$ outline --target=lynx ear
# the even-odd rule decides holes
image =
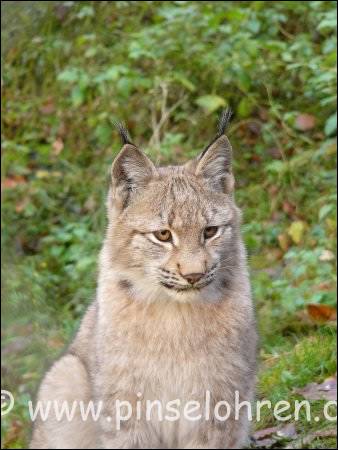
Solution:
[[[194,174],[198,176],[202,176],[212,189],[230,194],[233,190],[234,186],[234,178],[232,174],[232,148],[228,139],[224,134],[227,128],[231,118],[232,112],[230,108],[226,108],[222,113],[219,119],[218,128],[218,132],[214,140],[205,149],[198,158],[189,162],[186,166],[189,171],[193,171]]]
[[[189,170],[194,172],[196,176],[201,176],[210,186],[214,190],[224,192],[228,194],[232,192],[234,187],[234,178],[232,174],[232,148],[228,138],[224,135],[222,135],[206,148],[198,158],[188,163]]]
[[[143,188],[156,173],[156,169],[154,165],[146,155],[133,144],[127,143],[122,148],[120,152],[113,162],[111,172],[112,181],[111,192],[113,202],[118,208],[123,209],[127,206],[132,195],[138,190]]]

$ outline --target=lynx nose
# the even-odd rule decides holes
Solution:
[[[204,275],[203,273],[190,273],[192,274],[181,275],[191,284],[193,284],[199,281]]]

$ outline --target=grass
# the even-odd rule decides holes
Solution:
[[[302,315],[308,304],[315,303],[335,307],[336,281],[336,151],[334,119],[336,114],[335,57],[336,41],[335,2],[159,2],[55,2],[30,2],[18,8],[17,2],[3,2],[3,55],[2,176],[3,194],[2,217],[2,350],[2,388],[12,391],[16,399],[15,408],[2,419],[2,448],[25,448],[31,433],[26,401],[34,396],[40,379],[48,365],[62,352],[74,333],[82,315],[95,293],[97,255],[105,228],[105,203],[109,166],[120,145],[111,121],[124,119],[135,139],[155,161],[163,163],[180,162],[197,153],[213,135],[219,111],[227,103],[235,110],[229,135],[234,147],[237,201],[243,212],[243,233],[247,247],[261,340],[260,363],[257,396],[273,401],[299,399],[293,390],[312,382],[321,382],[336,371],[336,328],[333,323],[309,323]],[[308,423],[303,415],[296,425],[300,436],[333,426],[322,418],[323,401],[314,401],[311,406],[321,420]],[[335,448],[334,438],[319,438],[310,443],[311,448]],[[266,411],[255,428],[259,429],[276,424]]]

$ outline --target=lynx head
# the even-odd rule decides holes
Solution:
[[[230,143],[224,133],[230,114],[228,110],[222,115],[219,133],[210,145],[196,158],[181,166],[155,167],[151,160],[129,140],[125,131],[121,129],[124,145],[112,165],[112,182],[108,198],[109,225],[103,253],[105,266],[118,280],[120,287],[128,291],[136,300],[149,301],[161,300],[218,302],[223,298],[225,290],[230,289],[240,260],[241,244],[239,233],[240,215],[233,198],[234,179],[232,172],[232,151]]]

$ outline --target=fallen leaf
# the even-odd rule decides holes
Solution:
[[[27,337],[17,337],[2,348],[2,354],[5,355],[13,354],[17,354],[25,350],[29,345],[31,341],[31,339]]]
[[[259,448],[257,449],[264,448],[271,448],[277,441],[276,439],[270,438],[265,438],[257,441],[253,441],[251,448]]]
[[[289,235],[295,244],[299,244],[302,241],[304,233],[306,229],[306,223],[302,221],[298,220],[300,221],[296,221],[291,224],[287,231]]]
[[[34,331],[34,327],[33,327],[32,323],[23,324],[19,324],[15,323],[16,324],[11,325],[8,330],[9,331],[9,335],[16,335],[27,336],[31,336]]]
[[[57,131],[57,135],[61,138],[66,136],[67,132],[67,128],[64,122],[60,122],[60,124]]]
[[[306,131],[310,130],[314,128],[316,123],[316,118],[312,115],[304,113],[297,116],[295,122],[295,128],[301,131]]]
[[[20,201],[15,204],[15,210],[17,213],[21,213],[25,209],[29,202],[29,198],[27,196]]]
[[[324,382],[320,384],[316,383],[310,383],[303,388],[295,389],[294,391],[295,393],[303,396],[307,400],[337,400],[337,377],[335,374],[334,376],[327,378]]]
[[[270,367],[276,364],[276,362],[280,359],[280,355],[276,355],[266,354],[264,352],[260,354],[262,360],[264,360],[264,367]]]
[[[93,196],[91,196],[90,195],[84,204],[84,209],[86,212],[90,212],[94,210],[97,206],[97,204]]]
[[[278,248],[271,248],[267,254],[266,255],[266,260],[270,262],[274,262],[279,260],[283,258],[284,253]],[[272,269],[275,271],[275,268]]]
[[[262,157],[260,155],[256,154],[252,154],[250,158],[250,159],[252,162],[256,162],[258,163],[262,162]]]
[[[285,447],[287,449],[297,449],[308,448],[305,446],[307,446],[314,440],[318,438],[332,437],[336,437],[337,435],[337,431],[336,427],[328,430],[321,430],[311,433],[304,437],[299,439]]]
[[[322,322],[333,321],[337,320],[337,313],[336,309],[328,305],[320,304],[310,304],[308,305],[307,306],[307,311],[309,315],[310,318],[316,321]]]
[[[334,289],[334,286],[332,282],[328,281],[324,281],[318,284],[319,285],[314,286],[316,290],[321,291],[329,291]]]
[[[62,172],[56,171],[52,171],[51,173],[50,171],[50,175],[54,177],[58,177],[56,178],[62,177],[63,173],[62,175]]]
[[[55,3],[54,9],[55,15],[60,22],[63,22],[66,18],[70,10],[71,5],[66,4],[66,2],[62,2],[64,3],[56,4]]]
[[[272,196],[276,195],[279,191],[279,187],[276,185],[271,185],[268,189],[269,194]]]
[[[53,337],[48,340],[47,344],[49,348],[58,349],[63,347],[64,346],[64,342],[61,338],[57,337]]]
[[[272,147],[267,149],[267,154],[273,158],[278,160],[282,159],[283,156],[281,150],[277,147]]]
[[[319,257],[319,260],[323,262],[331,261],[335,259],[335,256],[333,252],[329,250],[324,250]]]
[[[269,118],[269,111],[265,108],[260,108],[258,114],[261,120],[263,121],[267,121]]]
[[[42,114],[49,115],[53,114],[55,111],[55,106],[52,98],[50,98],[40,107],[40,111]]]
[[[295,315],[297,319],[299,322],[308,326],[312,326],[314,325],[314,321],[311,319],[310,318],[308,313],[306,309],[304,309],[296,312]]]
[[[35,379],[39,376],[38,375],[36,372],[26,372],[22,375],[22,379],[26,381],[26,380],[30,380]]]
[[[296,439],[298,436],[296,429],[295,424],[291,423],[286,425],[281,425],[260,430],[254,432],[252,436],[253,444],[253,448],[270,448],[279,441]]]
[[[285,252],[289,249],[291,243],[290,240],[289,236],[285,233],[282,233],[278,235],[278,242],[281,249]]]
[[[38,170],[35,175],[37,176],[35,177],[41,179],[45,178],[47,178],[51,175],[50,174],[48,171],[44,170]]]
[[[15,241],[15,245],[18,253],[23,254],[33,254],[37,252],[39,244],[39,238],[26,239],[28,238],[19,234],[19,235],[16,236]]]
[[[25,184],[28,182],[27,181],[23,176],[19,175],[12,175],[14,176],[7,177],[2,181],[1,185],[1,189],[11,189],[15,188],[19,185]]]
[[[290,439],[294,439],[297,435],[297,433],[296,428],[294,423],[290,423],[277,430],[277,435],[280,437]]]
[[[264,429],[263,429],[256,431],[252,434],[253,439],[258,440],[268,436],[270,436],[278,431],[280,427],[278,426],[274,426],[276,427],[272,427]]]
[[[292,216],[294,213],[296,209],[296,206],[292,203],[286,200],[285,200],[282,205],[282,208],[285,213],[290,216]]]
[[[22,431],[23,427],[23,425],[21,421],[16,419],[14,419],[10,424],[9,428],[5,435],[4,442],[2,442],[2,447],[5,448],[11,448],[11,444],[16,440]]]
[[[58,155],[61,153],[64,147],[64,144],[61,138],[57,138],[53,143],[52,146],[53,150],[53,154],[57,156]]]
[[[247,127],[250,132],[255,136],[259,136],[261,132],[261,129],[262,127],[260,123],[256,121],[251,121],[247,123]]]
[[[310,436],[314,436],[315,438],[320,437],[336,437],[337,435],[337,429],[335,428],[331,428],[333,429],[324,430],[320,430],[310,434],[312,435]]]

